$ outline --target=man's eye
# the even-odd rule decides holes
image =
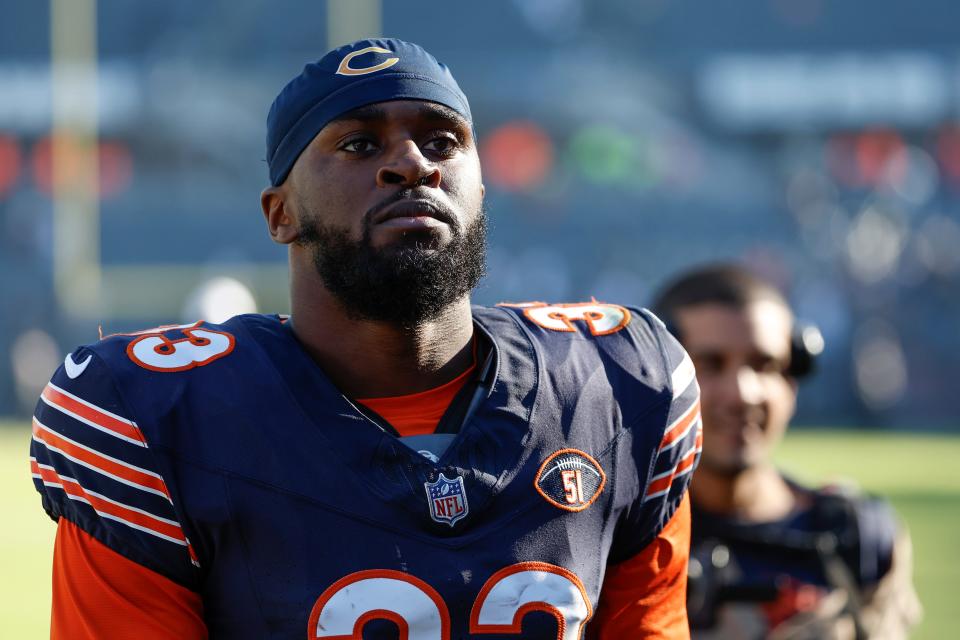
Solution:
[[[458,140],[451,136],[437,136],[432,138],[423,145],[423,150],[441,155],[450,155],[455,151],[459,144]]]
[[[764,358],[753,363],[753,369],[759,373],[780,374],[785,372],[787,368],[786,363],[774,358]]]
[[[373,141],[365,138],[358,138],[356,139],[348,140],[340,146],[340,149],[352,153],[368,153],[373,151],[376,147]]]
[[[700,355],[693,358],[695,368],[698,374],[715,374],[721,371],[724,366],[724,361],[722,357],[717,355]]]

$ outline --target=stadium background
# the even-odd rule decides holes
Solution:
[[[332,45],[378,33],[419,42],[452,68],[475,111],[491,219],[490,273],[475,296],[476,301],[601,299],[643,304],[668,274],[704,260],[738,259],[781,284],[804,319],[819,324],[828,345],[817,377],[802,387],[797,423],[783,459],[809,478],[847,476],[892,497],[914,533],[921,594],[928,616],[916,637],[947,638],[960,618],[947,595],[960,577],[953,540],[960,527],[960,478],[949,455],[960,452],[956,371],[960,363],[960,13],[954,1],[739,0],[720,4],[680,0],[498,0],[482,3],[356,0],[321,2],[54,0],[3,4],[0,32],[0,412],[0,495],[14,516],[0,539],[5,566],[0,629],[20,637],[43,637],[50,525],[45,521],[26,478],[27,417],[43,384],[71,346],[114,332],[207,317],[229,310],[287,311],[284,252],[265,236],[257,198],[266,181],[264,118],[271,99],[286,80]]]

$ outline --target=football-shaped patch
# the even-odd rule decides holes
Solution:
[[[605,474],[597,461],[585,453],[575,449],[563,449],[552,454],[541,466],[536,478],[536,489],[549,502],[559,508],[571,511],[581,511],[593,503],[602,491],[605,483]]]

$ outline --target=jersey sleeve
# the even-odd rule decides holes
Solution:
[[[654,450],[633,450],[634,460],[648,472],[635,502],[623,517],[615,545],[611,552],[610,563],[615,564],[633,556],[658,536],[676,512],[686,493],[693,472],[698,464],[702,447],[702,427],[700,413],[699,390],[692,361],[683,348],[656,317],[648,312],[642,312],[659,343],[667,385],[664,398],[655,410],[648,413],[634,428],[640,430],[654,429],[657,439]],[[635,438],[633,442],[648,446],[643,438]]]
[[[202,615],[202,602],[199,594],[183,587],[108,548],[67,519],[61,519],[58,525],[53,568],[53,590],[50,637],[54,640],[102,640],[110,638],[137,638],[141,640],[204,640],[209,636]]]
[[[80,348],[69,356],[44,389],[33,416],[30,464],[34,483],[41,496],[44,509],[55,521],[66,519],[111,550],[188,588],[195,588],[198,582],[198,561],[180,523],[168,486],[158,471],[154,455],[136,422],[120,396],[110,370],[101,357],[90,348]]]
[[[589,640],[614,640],[622,638],[643,638],[651,640],[684,640],[690,637],[686,611],[687,568],[690,543],[690,515],[689,496],[685,497],[662,531],[634,557],[608,568],[600,595],[596,616],[589,627],[587,636]]]

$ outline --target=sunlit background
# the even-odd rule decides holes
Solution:
[[[805,392],[799,422],[933,429],[958,426],[954,372],[960,365],[960,66],[955,3],[948,0],[921,3],[800,0],[758,0],[711,4],[689,0],[522,0],[475,3],[381,2],[130,2],[121,0],[8,3],[0,29],[0,271],[4,301],[0,315],[0,414],[28,414],[40,388],[69,346],[96,339],[98,325],[111,332],[160,323],[219,317],[241,310],[287,311],[284,252],[266,239],[257,197],[266,180],[263,119],[275,92],[304,65],[329,47],[363,34],[389,34],[422,43],[453,68],[476,114],[492,219],[490,274],[476,295],[477,301],[602,299],[643,304],[668,274],[702,260],[738,258],[785,287],[802,318],[819,324],[828,345],[821,373]]]
[[[285,251],[268,240],[259,209],[259,192],[267,183],[263,124],[270,101],[287,80],[334,45],[372,34],[394,36],[420,43],[451,67],[470,100],[476,121],[491,219],[490,274],[475,295],[476,302],[597,299],[646,305],[654,289],[678,269],[707,260],[738,259],[783,286],[802,319],[819,325],[827,346],[818,375],[803,387],[797,424],[883,430],[956,432],[960,427],[960,116],[960,9],[955,0],[736,0],[494,0],[489,2],[228,0],[145,2],[122,0],[4,2],[0,15],[0,416],[28,416],[43,385],[69,349],[108,333],[197,319],[218,320],[244,311],[288,312]]]

